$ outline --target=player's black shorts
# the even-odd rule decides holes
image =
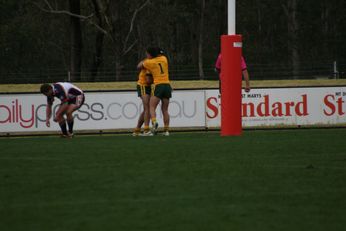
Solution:
[[[68,106],[69,105],[72,105],[73,104],[77,106],[76,110],[77,109],[79,109],[84,103],[85,99],[85,95],[83,94],[79,95],[77,95],[77,96],[67,101]]]
[[[154,86],[152,92],[153,90],[153,95],[161,99],[165,98],[169,98],[168,99],[172,97],[172,89],[170,84],[158,84]]]
[[[150,97],[151,93],[151,86],[149,86],[139,85],[138,83],[137,87],[137,91],[138,97],[140,97],[144,95],[149,95]]]

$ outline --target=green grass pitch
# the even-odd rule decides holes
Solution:
[[[310,129],[305,130],[245,131],[241,137],[220,137],[218,133],[211,132],[197,133],[172,133],[170,137],[132,137],[128,135],[78,136],[73,139],[62,139],[54,137],[0,138],[0,231],[24,230],[29,231],[81,230],[124,231],[140,230],[145,231],[184,231],[201,230],[212,231],[307,230],[322,231],[346,230],[346,129]]]

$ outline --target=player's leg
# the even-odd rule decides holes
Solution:
[[[138,119],[136,128],[135,128],[133,133],[132,134],[133,136],[137,136],[140,135],[141,128],[144,122],[144,110],[140,115]]]
[[[169,129],[170,117],[168,112],[169,102],[169,98],[164,98],[161,100],[162,106],[161,104],[162,115],[163,113],[164,129],[164,135],[169,135]]]
[[[161,108],[163,116],[164,126],[164,131],[163,135],[169,136],[169,129],[170,117],[168,111],[168,110],[170,99],[172,96],[172,89],[170,85],[171,84],[163,84],[161,88],[161,104],[162,102]]]
[[[73,99],[73,100],[69,102],[66,112],[67,121],[69,132],[69,136],[71,137],[73,136],[73,132],[74,122],[73,112],[77,110],[84,104],[85,98],[84,94],[82,94],[77,96]]]
[[[151,91],[151,86],[137,85],[137,89],[138,97],[140,97],[142,101],[143,108],[143,112],[140,115],[137,122],[137,125],[133,133],[132,134],[133,136],[137,136],[140,135],[141,128],[144,123],[144,133],[147,133],[149,130],[150,115],[149,108],[149,103]]]
[[[152,128],[154,133],[158,132],[157,131],[158,125],[156,117],[156,109],[160,101],[160,100],[161,99],[156,96],[151,96],[150,99],[150,104],[149,102],[150,110],[150,115],[152,123]]]
[[[58,123],[61,129],[63,135],[66,136],[68,135],[67,130],[66,123],[66,119],[65,121],[64,115],[66,112],[68,108],[68,104],[64,103],[65,104],[61,104],[55,115],[54,121]]]
[[[77,110],[79,107],[78,105],[74,104],[69,104],[67,109],[66,112],[66,116],[68,127],[68,131],[70,136],[73,136],[73,131],[74,121],[73,112]]]
[[[150,105],[149,107],[150,99],[150,94],[146,94],[142,96],[143,110],[143,115],[144,129],[144,133],[148,133],[149,131],[150,115]]]

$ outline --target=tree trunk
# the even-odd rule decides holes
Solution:
[[[286,12],[288,21],[288,37],[289,35],[288,42],[288,47],[290,55],[290,59],[292,67],[292,74],[294,79],[297,79],[299,76],[300,64],[300,60],[298,44],[298,30],[297,9],[297,0],[288,0],[287,3],[287,8]]]
[[[115,71],[116,71],[115,75],[115,79],[116,81],[120,81],[121,79],[121,74],[123,67],[121,63],[120,58],[119,56],[115,56]]]
[[[330,50],[332,46],[331,46],[329,41],[334,37],[336,33],[334,33],[330,30],[332,29],[330,25],[334,25],[329,23],[332,17],[330,15],[331,8],[330,10],[330,4],[334,4],[329,1],[326,0],[321,3],[322,4],[321,9],[321,25],[322,29],[321,38],[321,49],[323,53],[327,54],[329,53],[328,50]],[[331,57],[326,55],[324,58],[329,59],[333,57]]]
[[[107,23],[109,28],[109,33],[111,37],[113,45],[112,46],[113,50],[111,51],[114,53],[115,73],[115,81],[120,81],[121,79],[122,65],[121,63],[123,46],[122,33],[118,33],[124,25],[122,23],[120,15],[121,15],[120,2],[118,1],[109,1],[108,7],[106,13],[106,17],[108,21]]]
[[[95,47],[95,51],[93,55],[93,62],[91,68],[91,81],[96,81],[96,79],[100,67],[103,62],[103,44],[105,35],[102,31],[98,30],[97,30],[96,34]],[[100,28],[104,28],[105,24],[104,19],[102,14],[104,9],[103,5],[101,4],[103,3],[98,0],[92,0],[94,6],[95,12],[95,14],[98,20],[98,25]]]
[[[198,49],[198,63],[199,77],[202,81],[205,78],[203,68],[203,44],[204,26],[204,22],[205,4],[205,0],[202,0],[201,4],[200,19],[200,28],[199,32]]]
[[[80,19],[76,17],[72,16],[70,16],[70,67],[71,81],[81,81],[81,66],[82,60],[81,61],[82,54],[81,56],[82,48],[82,37]],[[70,12],[77,15],[80,15],[80,0],[69,0],[70,8]]]

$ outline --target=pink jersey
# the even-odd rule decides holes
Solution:
[[[241,56],[241,67],[242,71],[248,68],[247,67],[245,60],[243,56]]]
[[[215,64],[215,68],[219,70],[220,72],[221,70],[221,54],[219,54],[217,60]],[[245,60],[243,56],[241,56],[241,69],[243,70],[247,69],[247,64],[246,66]]]

